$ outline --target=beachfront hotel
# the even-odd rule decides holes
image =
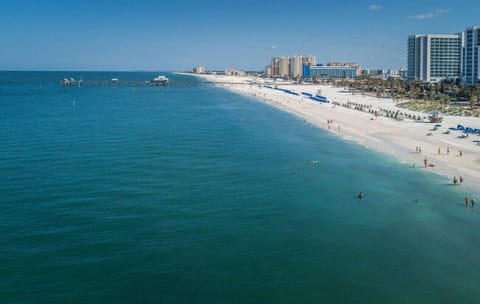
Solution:
[[[480,82],[480,26],[468,27],[463,32],[455,34],[436,34],[414,35],[408,37],[407,52],[408,79],[429,82],[439,82],[445,79],[460,79],[467,84],[476,84]]]
[[[318,64],[315,56],[310,55],[298,56],[296,55],[292,57],[273,57],[271,60],[271,65],[267,65],[264,71],[266,75],[285,78],[289,77],[298,79],[303,78],[321,78],[325,79],[338,78],[355,78],[361,74],[361,69],[359,65],[355,63],[329,62],[326,66],[322,64]]]
[[[453,34],[449,35],[441,34],[428,34],[426,35],[413,35],[408,37],[408,56],[407,54],[408,76],[408,80],[419,80],[427,82],[439,82],[445,79],[456,79],[461,77],[461,68],[462,38],[462,34]]]
[[[318,65],[304,65],[304,77],[309,78],[320,78],[324,79],[341,78],[356,78],[358,73],[358,68],[354,66],[344,65],[345,66],[335,65],[328,66]]]
[[[480,26],[476,26],[474,27],[467,27],[465,30],[463,35],[464,39],[464,45],[462,55],[463,55],[462,76],[462,82],[469,84],[475,84],[480,82],[480,64],[479,66],[480,58]]]
[[[265,68],[265,74],[277,77],[288,77],[299,78],[303,77],[303,65],[307,64],[310,65],[316,65],[316,57],[312,55],[296,55],[292,57],[285,56],[281,57],[273,57],[271,60],[271,65],[267,65]]]

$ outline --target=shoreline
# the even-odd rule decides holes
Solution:
[[[253,80],[264,81],[253,77],[239,76],[209,75],[185,74],[199,77],[215,83],[231,91],[251,97],[297,116],[314,125],[346,140],[356,142],[370,150],[389,155],[401,162],[410,164],[417,169],[444,176],[446,183],[453,184],[453,177],[463,176],[464,180],[462,190],[468,195],[480,196],[478,189],[480,181],[480,146],[473,141],[480,141],[480,135],[469,134],[469,138],[459,138],[463,134],[459,131],[450,131],[450,134],[445,134],[449,127],[456,127],[459,123],[467,127],[480,128],[480,118],[460,116],[445,116],[441,127],[436,130],[432,130],[435,124],[408,119],[398,120],[381,116],[376,117],[372,114],[341,106],[336,106],[331,103],[322,103],[311,100],[304,96],[288,94],[282,91],[267,88],[262,85],[248,83]],[[278,83],[278,88],[286,88],[298,93],[305,92],[314,94],[319,90],[332,102],[341,104],[347,102],[369,106],[373,109],[384,109],[404,112],[424,116],[428,115],[426,113],[399,108],[392,99],[358,95],[345,91],[341,88],[323,85],[293,85],[283,86]],[[425,167],[424,162],[427,158],[427,165],[434,165]],[[417,147],[421,147],[421,152],[417,152]],[[245,81],[245,85],[237,84]],[[235,86],[229,84],[235,81]]]

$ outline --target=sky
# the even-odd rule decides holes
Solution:
[[[334,61],[358,62],[363,68],[406,68],[406,44],[408,35],[431,33],[454,33],[463,31],[465,27],[480,25],[480,1],[410,0],[398,1],[374,0],[370,1],[362,0],[329,1],[313,0],[296,1],[274,0],[108,0],[59,1],[55,0],[0,0],[0,70],[89,70],[128,71],[137,70],[160,71],[177,71],[190,70],[196,66],[203,66],[208,70],[223,70],[227,68],[246,70],[262,70],[274,56],[291,56],[297,54],[311,54],[316,56],[319,63]]]

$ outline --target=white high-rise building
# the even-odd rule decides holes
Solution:
[[[475,84],[480,82],[480,26],[476,26],[474,27],[467,27],[463,33],[464,37],[464,46],[462,52],[462,82],[469,84]]]
[[[443,35],[435,34],[429,34],[425,35],[414,35],[408,37],[408,53],[407,57],[408,73],[408,79],[413,80],[419,80],[429,82],[438,82],[444,79],[456,79],[461,77],[462,57],[462,34]]]

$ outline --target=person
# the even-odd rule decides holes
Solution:
[[[439,147],[438,149],[438,153],[440,156],[441,152],[441,149]]]
[[[468,207],[469,199],[468,197],[465,197],[465,203],[466,207]]]
[[[427,166],[427,159],[425,156],[424,163],[425,169]]]
[[[454,176],[453,181],[454,185],[456,185],[458,181],[456,177],[457,176]]]
[[[461,149],[459,152],[459,155],[460,157],[463,156],[463,153]]]
[[[474,208],[475,204],[475,200],[472,196],[470,203],[471,201],[472,208]]]
[[[459,178],[460,184],[462,184],[464,179],[463,178],[461,175]]]
[[[449,155],[449,147],[447,147],[447,155]]]
[[[362,199],[364,196],[363,192],[359,192],[358,197],[360,199]]]

